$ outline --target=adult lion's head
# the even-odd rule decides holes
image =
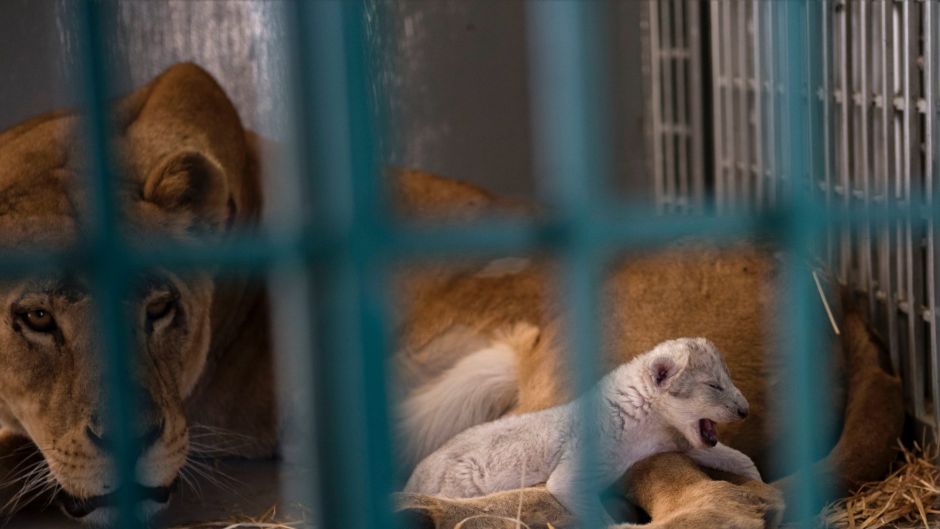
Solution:
[[[101,508],[116,487],[108,455],[113,436],[104,422],[109,400],[103,395],[102,356],[94,295],[85,271],[63,269],[0,281],[0,423],[5,430],[28,436],[41,451],[64,507],[71,515],[96,521],[109,515]],[[253,221],[257,214],[257,191],[253,186],[245,132],[228,98],[206,72],[192,65],[179,65],[115,104],[115,164],[123,233],[133,242],[155,236],[186,241],[198,233],[224,234],[234,225]],[[210,270],[183,275],[167,270],[152,270],[137,277],[124,297],[135,368],[131,376],[138,395],[139,412],[135,429],[140,447],[138,479],[152,501],[164,504],[188,455],[189,439],[184,403],[197,386],[209,355],[212,334],[214,281]],[[29,121],[0,134],[0,243],[6,248],[69,245],[87,233],[91,213],[82,180],[85,170],[80,121],[72,114],[52,114]]]

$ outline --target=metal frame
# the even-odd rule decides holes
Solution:
[[[605,105],[598,88],[604,86],[602,15],[598,3],[576,1],[528,3],[536,150],[552,215],[542,220],[490,219],[467,226],[411,226],[390,220],[376,166],[375,141],[382,128],[373,120],[369,94],[370,70],[362,3],[336,0],[288,3],[294,33],[290,51],[297,74],[292,88],[297,120],[296,177],[317,209],[312,224],[267,237],[247,236],[197,247],[156,242],[144,250],[121,239],[112,187],[115,180],[109,165],[105,42],[108,2],[81,0],[75,21],[83,37],[91,185],[95,214],[90,235],[78,247],[55,254],[3,255],[0,272],[24,274],[68,263],[93,272],[103,328],[109,397],[116,403],[111,419],[118,441],[115,456],[121,484],[134,481],[134,451],[127,426],[134,412],[124,374],[128,368],[120,293],[135,272],[151,267],[196,268],[209,266],[259,273],[288,273],[314,292],[295,292],[290,298],[296,307],[315,305],[315,333],[277,329],[277,336],[294,338],[294,356],[316,353],[316,371],[299,374],[296,380],[317,381],[309,418],[316,420],[317,440],[306,445],[306,461],[317,461],[320,486],[307,488],[310,502],[320,509],[321,527],[363,528],[392,527],[388,495],[392,482],[384,367],[388,344],[384,273],[393,262],[431,256],[502,255],[544,251],[560,259],[575,389],[586,389],[598,374],[598,288],[604,265],[614,251],[660,245],[688,235],[728,240],[757,235],[776,239],[786,252],[782,331],[793,337],[784,356],[792,367],[785,413],[792,436],[783,455],[795,466],[810,465],[819,432],[813,431],[823,374],[813,365],[821,343],[806,308],[817,301],[806,263],[822,242],[817,226],[894,222],[899,226],[897,259],[914,260],[913,228],[929,220],[931,241],[938,215],[906,209],[915,194],[910,147],[916,144],[911,44],[912,16],[909,2],[902,7],[905,32],[892,35],[892,46],[903,46],[904,89],[901,107],[892,118],[898,167],[891,180],[901,207],[871,211],[828,208],[813,189],[826,173],[825,201],[850,203],[845,134],[839,139],[843,155],[831,170],[843,179],[841,196],[809,145],[834,98],[826,83],[817,88],[811,84],[824,59],[807,48],[818,18],[830,17],[807,0],[746,4],[712,1],[710,5],[715,91],[716,203],[725,215],[706,214],[702,166],[702,107],[691,73],[700,70],[694,0],[650,3],[653,67],[670,91],[675,86],[691,104],[674,106],[676,97],[659,98],[663,123],[656,131],[658,208],[668,213],[691,209],[693,214],[657,216],[612,202],[604,186],[612,170],[604,134]],[[921,316],[916,280],[898,273],[898,308],[908,301],[908,324]],[[794,508],[798,519],[810,520],[815,497],[825,485],[804,478]],[[122,486],[116,527],[138,528],[134,489]],[[931,253],[930,333],[936,339],[936,261]],[[727,35],[744,46],[749,22],[759,49],[734,56]],[[921,339],[909,325],[908,365],[914,365]],[[927,35],[934,35],[936,12],[932,6],[924,23]],[[842,121],[849,120],[847,94],[843,86]],[[930,71],[929,95],[935,90],[936,72]],[[930,140],[927,166],[936,165]],[[767,208],[748,208],[745,197]],[[818,89],[826,101],[812,102]],[[584,525],[597,525],[597,512]],[[767,196],[751,199],[758,188]],[[767,120],[752,122],[750,112]],[[588,446],[584,458],[597,457]],[[743,33],[731,31],[732,19]]]
[[[808,13],[820,23],[812,38],[817,47],[806,54],[806,65],[822,62],[809,73],[821,120],[811,150],[817,145],[815,191],[828,209],[860,212],[870,220],[854,224],[825,226],[825,247],[820,251],[819,262],[840,284],[849,285],[867,298],[868,311],[888,344],[894,369],[902,375],[908,411],[928,430],[940,426],[940,333],[937,313],[940,290],[937,279],[938,245],[932,215],[919,213],[935,209],[940,166],[937,160],[937,94],[940,65],[936,56],[938,9],[936,1],[858,0],[821,0],[804,2]],[[779,153],[792,152],[783,119],[793,111],[779,83],[787,74],[782,56],[793,52],[793,45],[780,41],[782,14],[792,2],[710,0],[713,113],[715,204],[719,211],[776,204],[777,187],[792,175]],[[745,63],[747,42],[753,42],[755,63],[750,70]],[[875,222],[872,217],[905,209],[909,214]],[[742,116],[754,116],[749,123]]]
[[[648,52],[647,63],[649,70],[647,92],[650,98],[650,154],[656,204],[660,213],[687,212],[702,212],[705,202],[705,184],[703,96],[695,87],[700,86],[703,80],[700,5],[697,0],[648,1],[644,20],[647,26],[648,36],[645,42]]]

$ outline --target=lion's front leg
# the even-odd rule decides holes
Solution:
[[[675,453],[666,453],[653,456],[637,463],[626,473],[625,484],[628,497],[651,516],[654,528],[661,529],[682,529],[702,526],[701,522],[707,518],[710,526],[717,527],[756,529],[775,529],[779,523],[784,509],[783,497],[777,489],[757,481],[750,481],[728,476],[729,481],[713,480],[700,469],[688,456]]]
[[[687,455],[670,453],[656,455],[639,462],[628,471],[624,483],[629,499],[649,514],[653,523],[642,527],[646,529],[698,529],[702,527],[721,527],[731,529],[775,529],[779,524],[784,506],[780,492],[767,484],[735,476],[724,476],[730,481],[714,480],[707,475]],[[397,496],[399,514],[409,529],[434,529],[515,528],[517,518],[532,528],[545,528],[549,525],[561,529],[575,526],[575,519],[543,486],[497,493],[478,498],[452,499],[402,493]],[[642,526],[625,525],[617,527],[630,528]]]
[[[452,529],[459,525],[460,529],[507,528],[517,529],[516,519],[521,520],[525,525],[533,529],[551,526],[560,529],[574,526],[574,520],[565,508],[543,487],[531,487],[523,489],[496,493],[477,498],[459,499],[440,498],[422,495],[403,493],[396,496],[398,515],[402,518],[403,526],[412,529]]]
[[[0,427],[0,516],[8,516],[38,500],[48,500],[49,496],[41,496],[49,488],[45,486],[48,478],[44,471],[44,462],[41,454],[32,441],[23,436],[15,434],[7,429]]]

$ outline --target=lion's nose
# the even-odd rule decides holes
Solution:
[[[159,421],[149,426],[143,433],[133,440],[140,453],[145,452],[157,442],[162,437],[165,427],[165,421],[161,418]],[[85,434],[95,447],[103,451],[108,451],[112,450],[114,446],[113,438],[107,431],[98,432],[89,425],[85,429]],[[100,424],[96,419],[98,417],[92,417],[92,424]]]
[[[740,407],[742,408],[738,408],[737,412],[738,416],[742,419],[746,418],[748,415],[748,408],[746,407]]]

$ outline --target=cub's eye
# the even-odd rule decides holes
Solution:
[[[721,391],[723,391],[723,387],[721,385],[714,383],[709,383],[708,386],[713,389],[720,392]]]
[[[44,333],[50,333],[56,329],[56,324],[55,320],[50,312],[43,309],[37,309],[24,312],[20,314],[20,318],[29,328],[35,332]]]
[[[160,320],[170,314],[175,307],[175,300],[171,298],[164,298],[153,301],[147,305],[146,310],[147,318],[152,321]]]

